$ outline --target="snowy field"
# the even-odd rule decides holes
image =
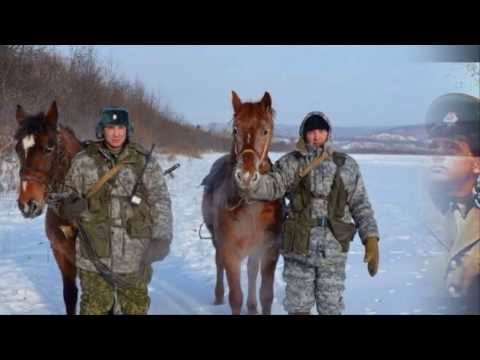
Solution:
[[[422,222],[423,205],[426,198],[423,177],[428,158],[419,156],[372,155],[353,155],[359,163],[379,225],[381,237],[380,248],[380,271],[374,279],[369,276],[363,260],[364,248],[356,237],[349,254],[345,298],[346,307],[345,314],[443,314],[449,312],[448,304],[432,300],[434,289],[431,276],[434,272],[433,265],[439,258],[442,250],[431,237]],[[150,285],[152,303],[149,314],[230,314],[229,305],[212,306],[215,275],[214,252],[210,240],[199,240],[198,231],[202,222],[200,209],[201,205],[202,189],[199,184],[219,154],[209,154],[199,160],[182,157],[171,160],[161,157],[160,161],[164,169],[179,161],[182,165],[168,181],[169,189],[172,197],[174,214],[174,238],[171,255],[163,262],[155,265],[154,279]],[[60,273],[53,257],[44,230],[44,216],[33,220],[24,220],[16,206],[15,194],[0,196],[0,314],[64,314],[64,308]],[[279,260],[276,275],[273,314],[283,314],[284,283],[282,278],[283,260]],[[243,288],[246,297],[246,272],[243,276]],[[273,154],[271,159],[276,160],[280,154]],[[209,235],[205,227],[202,234]]]

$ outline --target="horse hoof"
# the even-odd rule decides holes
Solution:
[[[262,315],[271,315],[271,306],[267,306],[265,309],[262,309]]]
[[[258,313],[257,309],[248,309],[248,315],[258,315]]]
[[[224,303],[224,299],[222,298],[218,299],[215,299],[213,304],[216,306],[219,305],[223,305]]]

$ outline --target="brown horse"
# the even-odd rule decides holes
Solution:
[[[272,136],[274,111],[272,107],[270,94],[266,93],[259,103],[243,103],[235,92],[232,92],[234,113],[233,124],[233,142],[231,152],[216,161],[209,174],[202,182],[205,188],[202,204],[202,212],[205,223],[211,234],[216,252],[217,277],[215,291],[215,304],[222,304],[224,297],[224,270],[226,271],[229,288],[229,300],[233,315],[241,313],[243,297],[240,280],[241,261],[248,256],[248,291],[247,308],[249,314],[257,314],[257,298],[256,283],[259,267],[261,268],[261,277],[260,300],[263,314],[270,314],[273,298],[274,274],[279,254],[278,247],[283,211],[282,202],[248,201],[241,197],[234,180],[235,175],[247,184],[258,181],[259,175],[270,171],[271,163],[267,156]]]
[[[73,156],[82,149],[82,145],[71,129],[57,126],[58,114],[56,103],[54,101],[46,115],[42,112],[34,116],[26,114],[21,106],[17,106],[16,118],[18,123],[18,127],[15,136],[16,144],[15,149],[20,162],[20,182],[18,204],[20,210],[24,217],[30,219],[40,216],[45,208],[48,195],[60,191]],[[63,295],[67,314],[71,315],[75,314],[78,295],[76,283],[75,250],[75,239],[78,231],[73,225],[58,217],[53,208],[49,206],[46,213],[46,232],[51,244],[56,261],[61,271],[63,282]]]

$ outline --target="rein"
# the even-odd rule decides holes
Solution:
[[[60,155],[64,154],[60,151],[60,147],[62,143],[58,132],[57,133],[55,151],[54,158],[51,163],[48,171],[42,172],[32,168],[24,166],[21,166],[20,171],[20,181],[32,181],[42,185],[46,187],[45,197],[48,197],[49,194],[55,191],[54,188],[54,184],[50,184],[52,178],[51,174],[49,174],[55,164],[58,164],[60,160]]]

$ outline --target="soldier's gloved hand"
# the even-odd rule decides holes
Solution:
[[[169,254],[170,250],[170,243],[161,239],[152,239],[146,253],[145,258],[145,262],[149,265],[155,262],[161,261]]]
[[[75,194],[72,194],[65,199],[64,199],[59,208],[59,213],[62,218],[73,221],[79,219],[84,211],[86,211],[88,207],[88,204],[86,199]]]
[[[366,240],[364,262],[368,264],[368,271],[371,277],[375,276],[378,270],[379,260],[378,237],[368,237]]]

